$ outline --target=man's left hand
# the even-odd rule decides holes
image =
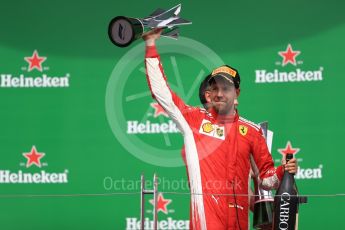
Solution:
[[[298,159],[294,158],[290,160],[289,160],[287,164],[285,159],[284,158],[282,162],[284,167],[285,171],[289,171],[287,172],[294,174],[297,172],[298,165],[297,164],[297,160]]]

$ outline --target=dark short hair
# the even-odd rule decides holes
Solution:
[[[199,97],[200,101],[207,110],[207,102],[205,96],[205,92],[210,86],[209,81],[211,77],[211,74],[210,74],[205,77],[205,78],[201,83],[199,87]]]

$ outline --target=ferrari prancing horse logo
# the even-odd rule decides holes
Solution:
[[[241,135],[245,136],[247,133],[248,129],[249,128],[243,125],[239,125],[239,131]]]

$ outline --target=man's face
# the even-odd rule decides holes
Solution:
[[[219,77],[216,81],[213,81],[210,87],[209,96],[210,101],[212,106],[218,114],[224,115],[229,114],[233,114],[234,110],[234,102],[237,97],[236,89],[235,89],[234,85],[229,83],[228,81],[224,79]]]

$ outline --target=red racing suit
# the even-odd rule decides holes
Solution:
[[[221,116],[211,109],[209,113],[204,109],[186,105],[169,87],[155,46],[148,46],[146,50],[145,61],[147,81],[152,95],[165,110],[182,133],[184,140],[183,158],[186,164],[191,192],[191,204],[190,229],[226,230],[231,229],[248,229],[248,187],[251,159],[255,162],[260,172],[263,188],[268,189],[277,188],[283,175],[283,166],[275,168],[260,127],[255,124],[240,117],[237,112],[235,116]]]

